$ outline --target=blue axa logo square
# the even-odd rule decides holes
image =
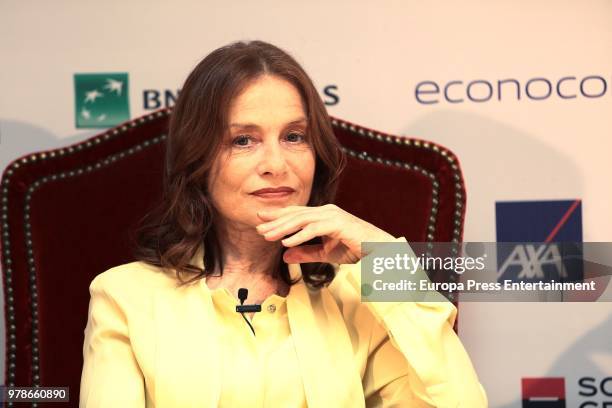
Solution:
[[[498,281],[510,280],[514,282],[563,281],[578,281],[583,280],[581,200],[561,200],[557,201],[536,201],[496,202],[496,230],[498,246],[497,254]]]

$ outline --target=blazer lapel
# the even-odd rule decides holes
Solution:
[[[310,291],[302,280],[292,286],[290,294],[287,298],[288,318],[301,369],[308,406],[312,408],[345,407],[364,407],[365,403],[360,375],[355,363],[351,340],[340,311],[330,292],[326,288],[316,291]],[[300,264],[290,264],[289,269],[293,279],[301,276]]]
[[[155,303],[156,328],[157,334],[155,400],[157,408],[184,407],[212,408],[217,407],[221,389],[221,363],[216,318],[209,290],[202,286],[206,283],[201,279],[195,283],[158,294]]]

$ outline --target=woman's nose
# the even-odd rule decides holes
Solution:
[[[265,147],[262,151],[262,157],[260,158],[259,169],[260,174],[271,173],[275,174],[280,174],[286,172],[287,168],[287,161],[284,153],[281,146],[273,143]]]

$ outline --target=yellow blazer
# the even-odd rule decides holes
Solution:
[[[308,407],[318,408],[367,406],[379,406],[422,407],[426,406],[479,408],[488,406],[486,396],[465,350],[452,328],[457,311],[450,302],[410,302],[360,303],[360,263],[338,266],[336,276],[329,287],[311,291],[302,281],[292,287],[287,300],[287,313],[299,363]],[[91,299],[83,349],[84,361],[81,383],[80,406],[89,408],[108,407],[217,407],[221,389],[219,347],[214,313],[204,313],[212,308],[212,300],[203,280],[177,289],[176,278],[142,262],[134,262],[113,268],[97,276],[90,286]],[[383,353],[374,363],[370,358],[373,343],[380,343],[384,339],[391,340],[396,354]],[[396,366],[399,357],[406,368],[399,379],[390,383],[384,393],[380,391],[391,373],[385,373],[386,367]],[[300,264],[289,264],[292,278],[301,276]],[[375,375],[364,376],[367,364],[376,364]],[[192,262],[202,268],[202,247]]]

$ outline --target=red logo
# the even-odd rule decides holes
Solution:
[[[522,392],[522,404],[523,408],[566,408],[565,395],[565,379],[562,377],[543,377],[541,378],[521,378]]]

